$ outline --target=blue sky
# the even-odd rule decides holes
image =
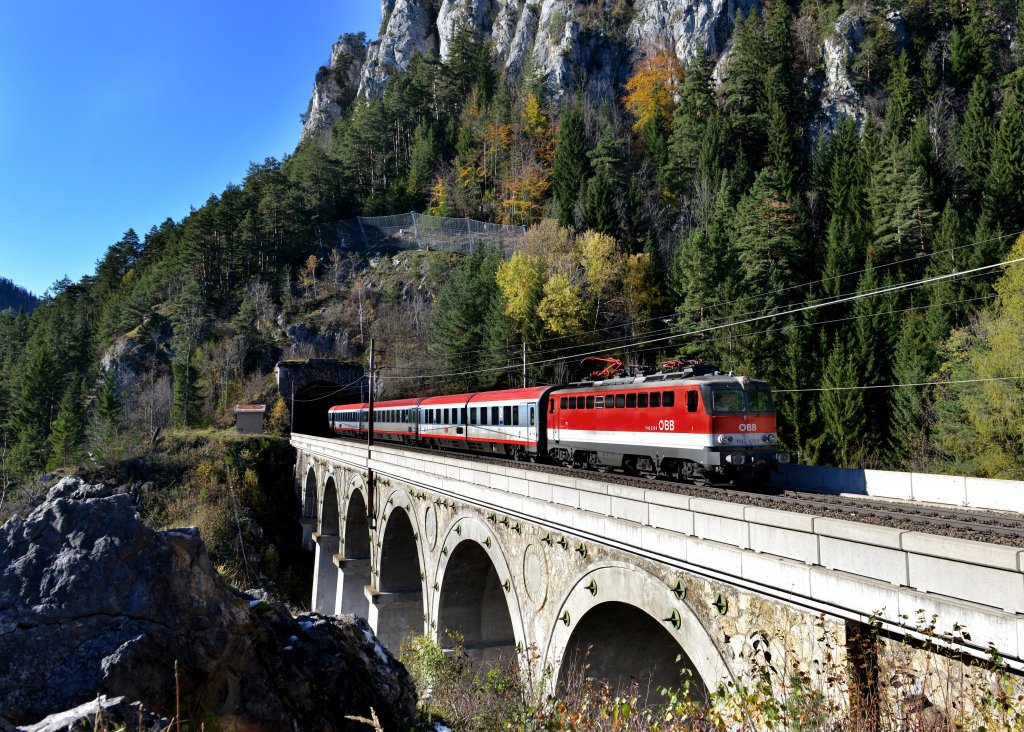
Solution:
[[[76,280],[94,271],[96,260],[130,227],[142,235],[168,217],[178,220],[230,182],[241,182],[249,162],[290,153],[297,143],[317,68],[328,61],[331,45],[342,33],[363,31],[373,40],[380,21],[380,0],[303,0],[294,3],[277,0],[33,0],[0,3],[0,274],[40,295],[64,274]]]

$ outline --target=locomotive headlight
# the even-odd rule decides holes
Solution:
[[[776,433],[770,433],[768,436],[768,441],[773,444],[778,442],[778,438]]]
[[[720,434],[717,439],[720,444],[729,444],[733,442],[733,436],[726,434]]]

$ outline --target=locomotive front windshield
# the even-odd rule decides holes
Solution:
[[[746,391],[737,386],[728,386],[723,385],[712,387],[712,413],[717,414],[768,413],[775,411],[769,387],[760,385],[751,385]]]

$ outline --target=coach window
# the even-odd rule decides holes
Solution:
[[[513,425],[517,427],[520,423],[520,415],[521,407],[517,405],[513,410],[512,414],[513,420]]]
[[[445,408],[443,411],[443,424],[448,424],[449,422],[450,412],[449,414],[449,409]]]
[[[587,396],[586,399],[586,408],[589,409],[593,409],[594,407],[594,397],[592,396]]]
[[[467,424],[467,408],[463,407],[462,409],[461,407],[461,424]]]
[[[631,393],[626,396],[626,408],[635,408],[637,405],[637,396],[635,393]]]
[[[617,394],[615,397],[616,408],[624,408],[626,404],[625,403],[625,394]]]
[[[674,392],[670,391],[662,393],[662,407],[670,407],[674,406]]]
[[[480,407],[480,425],[488,425],[487,412],[488,411],[486,407]]]
[[[687,412],[696,412],[698,405],[698,396],[696,390],[689,390],[687,393]]]
[[[476,407],[474,407],[469,409],[469,416],[470,420],[469,425],[477,425],[477,411]]]
[[[507,405],[503,407],[503,422],[505,426],[510,426],[512,421],[512,407]]]
[[[493,406],[491,409],[491,425],[499,425],[499,407]]]
[[[656,408],[661,406],[661,394],[657,392],[650,393],[650,407]]]
[[[566,409],[568,401],[567,397],[562,397],[561,396],[559,405],[561,409]],[[552,412],[553,410],[553,400],[552,402]]]

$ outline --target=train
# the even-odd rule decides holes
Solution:
[[[779,450],[776,413],[769,383],[723,371],[711,365],[692,365],[678,370],[647,375],[595,379],[562,386],[544,386],[375,401],[372,427],[375,441],[485,453],[520,460],[699,482],[733,481],[739,479],[765,479],[779,464],[789,462],[789,455]],[[370,428],[369,403],[335,405],[328,410],[329,430],[335,435],[365,439]]]

